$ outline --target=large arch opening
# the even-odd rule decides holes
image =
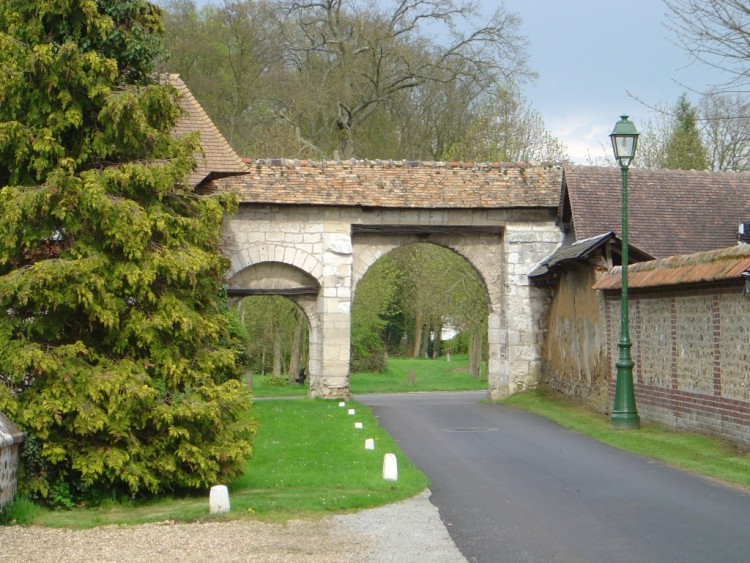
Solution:
[[[488,319],[491,308],[485,282],[476,267],[461,253],[443,244],[428,242],[416,242],[412,240],[391,241],[389,249],[359,274],[353,298],[351,322],[351,390],[356,393],[365,377],[373,378],[385,386],[382,391],[404,390],[404,384],[416,388],[433,386],[437,389],[464,388],[468,389],[487,388]],[[386,382],[396,383],[394,388],[387,387]],[[378,373],[388,375],[379,378]]]

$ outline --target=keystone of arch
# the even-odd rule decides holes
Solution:
[[[265,262],[278,262],[293,266],[305,272],[314,278],[322,285],[323,269],[321,262],[313,255],[305,251],[293,247],[281,245],[261,245],[243,249],[230,257],[231,267],[227,277],[231,277],[248,267]]]

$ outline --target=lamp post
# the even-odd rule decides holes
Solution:
[[[622,115],[610,136],[615,156],[620,166],[622,183],[621,199],[622,213],[621,236],[622,249],[621,253],[622,261],[621,318],[620,338],[618,343],[619,355],[617,362],[616,385],[614,403],[610,420],[613,429],[640,429],[640,419],[636,409],[633,380],[633,363],[630,352],[631,344],[629,333],[628,294],[628,223],[627,182],[628,169],[634,157],[639,135],[633,123],[629,121],[627,115]]]

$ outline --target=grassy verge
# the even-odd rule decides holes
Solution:
[[[616,431],[611,429],[608,417],[596,412],[581,404],[542,390],[535,390],[514,395],[504,403],[544,416],[565,427],[617,448],[663,462],[670,465],[745,488],[750,490],[750,456],[733,445],[717,438],[693,433],[672,431],[656,424],[643,424],[639,431]]]
[[[408,498],[428,486],[427,478],[410,463],[365,406],[352,402],[342,409],[337,401],[309,400],[269,400],[255,402],[250,414],[258,419],[259,427],[255,442],[255,452],[243,475],[229,484],[231,512],[225,515],[208,517],[208,491],[200,497],[162,499],[150,502],[114,503],[96,508],[65,511],[42,510],[20,499],[10,509],[18,523],[75,528],[85,528],[108,524],[136,524],[169,520],[181,522],[202,520],[253,517],[274,521],[283,521],[295,517],[373,507]],[[384,453],[395,453],[398,461],[398,480],[394,482],[382,480],[382,465]],[[374,438],[375,451],[364,449],[364,438]],[[354,429],[354,422],[363,422],[363,429]],[[349,407],[356,410],[356,416],[347,415]]]
[[[254,397],[273,397],[294,396],[305,397],[309,389],[308,381],[304,385],[294,384],[289,384],[286,376],[279,378],[275,378],[271,375],[255,375],[252,380],[252,389]]]

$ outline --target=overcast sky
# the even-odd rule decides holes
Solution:
[[[531,66],[540,74],[537,83],[525,90],[533,106],[543,115],[548,130],[566,143],[571,159],[582,164],[588,164],[587,154],[595,158],[612,154],[608,136],[622,112],[628,114],[639,129],[653,116],[649,108],[629,96],[628,92],[649,105],[674,105],[681,94],[685,92],[692,103],[697,103],[699,95],[691,93],[689,88],[699,91],[722,79],[716,72],[697,65],[689,65],[687,54],[674,44],[676,37],[665,27],[667,10],[662,0],[505,0],[506,9],[521,15],[523,32],[530,40]],[[482,0],[487,9],[496,6],[496,2]]]
[[[573,161],[582,165],[612,155],[608,136],[621,114],[628,114],[639,130],[654,115],[647,106],[673,106],[682,93],[687,93],[690,101],[695,105],[700,97],[689,90],[700,91],[723,79],[717,72],[698,65],[690,65],[687,55],[675,45],[676,37],[665,27],[667,10],[662,0],[503,0],[506,10],[521,15],[522,32],[530,41],[530,65],[540,76],[535,83],[523,88],[533,107],[540,112],[549,131],[564,142]],[[488,15],[498,7],[500,0],[479,0],[482,8]],[[222,0],[198,0],[198,4],[222,4]]]

